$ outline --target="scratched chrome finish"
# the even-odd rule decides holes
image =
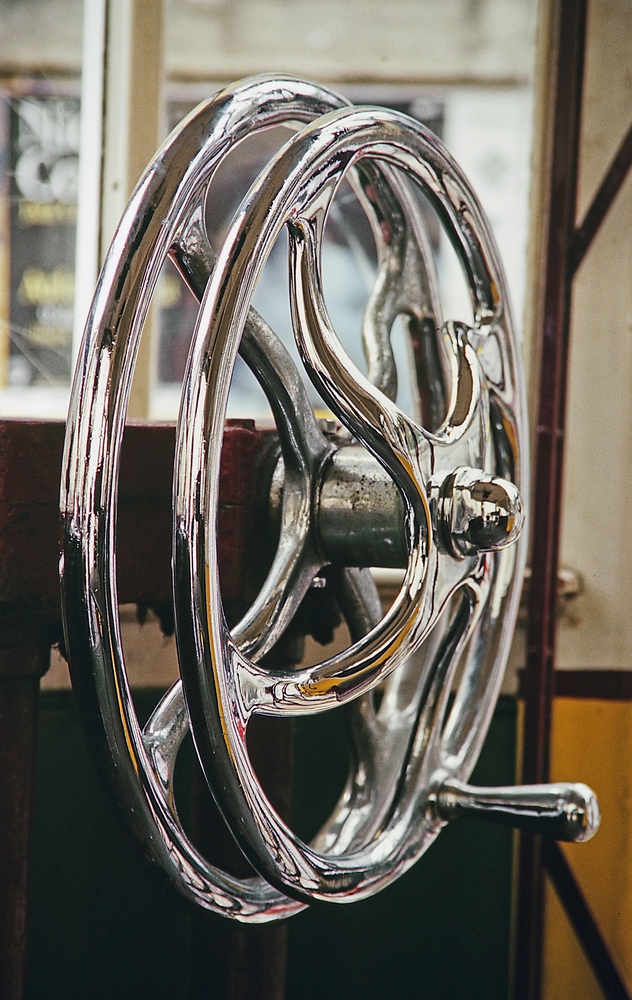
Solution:
[[[175,685],[157,707],[145,729],[141,730],[135,712],[125,669],[117,607],[115,538],[118,465],[125,414],[138,342],[151,295],[167,252],[171,255],[199,296],[213,265],[213,253],[205,236],[202,207],[211,175],[227,151],[247,133],[276,124],[306,121],[342,104],[341,99],[318,86],[292,79],[261,78],[231,87],[191,114],[166,142],[139,183],[114,238],[94,297],[74,382],[65,447],[61,497],[63,528],[62,582],[66,636],[73,678],[98,754],[108,770],[129,821],[151,857],[158,861],[181,891],[205,907],[242,921],[277,920],[303,908],[258,878],[238,880],[208,864],[186,837],[179,821],[173,795],[173,773],[177,751],[189,726],[180,684]],[[289,532],[258,603],[234,633],[251,656],[260,655],[277,639],[323,561],[314,555],[307,519],[315,471],[334,449],[317,428],[301,383],[281,344],[258,316],[251,312],[242,350],[252,368],[260,374],[278,420],[288,483],[283,502],[283,530]],[[366,572],[348,570],[342,577],[356,637],[374,626],[379,611],[375,589]],[[401,183],[368,165],[355,183],[370,211],[378,212],[387,198],[392,209],[406,193]],[[394,365],[389,345],[383,344],[378,354],[386,382]],[[398,254],[382,247],[379,260],[396,275]],[[410,302],[409,309],[432,319],[432,302]],[[408,209],[399,208],[400,232],[408,227]],[[381,309],[382,296],[374,296],[373,310]],[[364,332],[371,344],[370,321]]]
[[[474,552],[469,535],[456,556],[442,544],[447,510],[458,509],[457,482],[477,482],[465,470],[481,470],[482,477],[506,474],[521,490],[526,484],[524,455],[517,449],[524,432],[523,395],[515,357],[503,278],[490,232],[468,184],[439,143],[425,129],[390,111],[362,109],[332,112],[292,137],[254,184],[233,221],[201,305],[180,416],[175,470],[177,579],[188,583],[175,593],[182,673],[197,751],[211,787],[246,855],[272,883],[301,898],[348,900],[376,892],[412,864],[434,838],[442,823],[429,805],[438,774],[467,779],[479,752],[498,690],[516,612],[526,541],[510,544],[516,532],[510,527],[502,550],[497,538]],[[381,622],[346,651],[316,666],[295,671],[272,670],[245,657],[223,623],[218,584],[215,530],[221,432],[230,377],[252,295],[268,253],[285,225],[289,231],[292,315],[297,341],[310,378],[341,420],[387,470],[401,491],[407,512],[408,565],[400,594]],[[401,170],[419,184],[446,226],[470,281],[475,320],[474,332],[458,322],[443,325],[443,357],[450,374],[444,422],[431,433],[409,418],[357,371],[343,352],[328,319],[320,287],[319,256],[327,212],[344,172],[368,158]],[[358,764],[333,820],[313,845],[302,844],[271,809],[248,759],[245,734],[252,713],[301,715],[349,703],[392,676],[429,636],[450,603],[456,607],[432,657],[406,677],[405,692],[393,681],[384,712],[398,770],[376,748],[380,713],[372,720],[366,699],[356,715]],[[362,797],[358,776],[368,766],[373,774],[388,777],[387,789]],[[460,655],[470,643],[454,704],[446,720],[448,701]],[[492,414],[502,413],[503,440],[492,439]],[[509,519],[520,524],[518,492]],[[397,717],[388,710],[393,703],[410,710]],[[434,500],[451,490],[446,509]],[[460,470],[451,487],[444,482]],[[476,722],[473,734],[464,720]]]

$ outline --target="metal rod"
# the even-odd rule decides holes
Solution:
[[[572,275],[576,272],[622,186],[632,164],[632,125],[631,125],[600,186],[582,222],[575,230],[569,253],[569,270]]]
[[[461,817],[483,818],[493,822],[535,832],[566,841],[580,842],[590,839],[598,829],[600,822],[599,804],[591,789],[580,783],[564,783],[540,785],[497,787],[475,787],[454,779],[444,782],[437,794],[436,811],[441,818],[451,820]]]
[[[595,975],[608,1000],[631,1000],[632,996],[624,980],[615,958],[604,940],[597,923],[564,853],[555,841],[545,841],[542,847],[542,862],[552,882],[558,896],[570,920]]]
[[[614,668],[610,669],[600,668],[598,669],[565,669],[556,671],[554,682],[554,694],[556,698],[597,699],[608,701],[632,701],[632,673],[626,669]]]
[[[560,0],[552,14],[554,37],[553,109],[551,118],[552,160],[546,196],[549,212],[544,248],[545,274],[541,314],[542,342],[540,364],[540,394],[536,436],[535,483],[533,526],[532,579],[529,606],[527,666],[525,672],[525,706],[522,780],[526,783],[547,782],[549,770],[549,749],[556,629],[558,554],[559,550],[564,431],[571,291],[568,275],[568,253],[574,231],[576,209],[577,175],[586,28],[586,0]],[[535,835],[521,834],[520,842],[516,931],[515,1000],[536,1000],[540,996],[541,972],[543,881],[540,859],[541,842]]]

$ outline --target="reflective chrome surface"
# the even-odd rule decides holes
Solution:
[[[432,842],[446,819],[466,809],[467,785],[491,719],[511,640],[524,568],[526,532],[520,533],[527,483],[524,393],[503,276],[491,233],[469,184],[438,140],[418,123],[385,109],[347,108],[339,97],[304,80],[260,78],[237,83],[194,111],[169,138],[138,184],[114,239],[95,295],[76,372],[67,431],[61,497],[63,525],[62,580],[66,635],[73,678],[95,741],[134,830],[181,891],[208,908],[242,920],[274,920],[294,913],[311,898],[347,901],[376,892],[408,868]],[[174,588],[181,681],[163,698],[143,731],[136,718],[125,669],[117,607],[115,538],[118,465],[128,395],[142,325],[158,274],[169,253],[201,303],[182,396],[174,473]],[[229,633],[219,591],[216,528],[220,453],[229,384],[238,349],[262,383],[277,422],[282,456],[270,503],[280,525],[280,543],[265,584],[246,617]],[[348,704],[354,762],[341,800],[311,845],[301,842],[276,814],[260,786],[247,753],[246,730],[252,714],[303,715]],[[364,465],[376,490],[363,531],[371,535],[377,520],[390,517],[370,556],[407,562],[402,589],[384,618],[367,569],[339,569],[336,590],[354,642],[349,649],[313,667],[274,671],[260,662],[287,626],[312,581],[326,563],[361,563],[343,518],[358,514],[358,478]],[[362,324],[369,377],[362,376],[343,351],[327,314],[320,280],[320,250],[327,212],[344,175],[348,175],[369,219],[377,247],[378,271]],[[210,865],[190,843],[178,819],[172,786],[176,755],[189,725],[208,784],[244,853],[265,878],[238,880]],[[205,234],[204,207],[208,184],[229,149],[251,132],[288,122],[297,129],[248,191],[216,256]],[[352,436],[323,434],[313,416],[304,387],[282,344],[249,304],[267,255],[285,227],[289,233],[292,321],[309,377]],[[417,184],[437,212],[461,259],[471,290],[474,326],[441,321],[437,284],[423,221],[411,184]],[[397,374],[389,337],[394,319],[407,317],[420,393],[414,420],[395,406]],[[524,812],[518,795],[513,815],[518,824]],[[371,696],[382,685],[379,710]]]
[[[582,783],[517,786],[506,788],[472,788],[457,780],[449,780],[443,783],[436,794],[436,812],[442,819],[450,820],[463,816],[479,817],[514,827],[518,815],[520,828],[548,835],[560,840],[578,842],[589,840],[596,833],[600,823],[600,811],[596,796],[589,787]]]

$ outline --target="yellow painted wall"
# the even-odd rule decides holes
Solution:
[[[602,825],[593,840],[584,845],[565,845],[564,849],[581,887],[628,982],[632,985],[632,703],[559,698],[554,703],[551,769],[551,780],[583,780],[597,792],[602,812]],[[553,890],[548,885],[545,918],[545,944],[543,962],[545,1000],[601,1000],[602,996]]]

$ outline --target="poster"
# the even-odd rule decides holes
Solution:
[[[9,113],[8,126],[10,263],[9,342],[5,380],[9,386],[26,386],[42,384],[64,384],[69,383],[73,321],[75,240],[79,141],[80,105],[78,97],[44,95],[27,93],[5,95]]]

